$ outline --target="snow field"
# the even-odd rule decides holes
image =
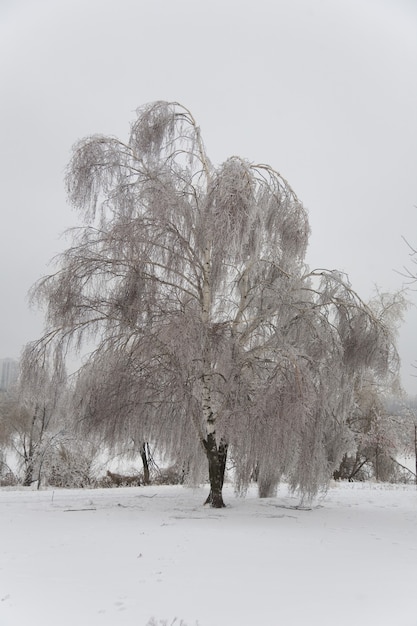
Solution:
[[[258,500],[255,489],[250,490],[246,499],[235,498],[232,487],[225,487],[226,509],[218,510],[202,507],[208,488],[149,487],[91,490],[0,490],[0,626],[56,626],[145,626],[152,620],[180,626],[181,620],[188,626],[299,626],[392,625],[417,626],[414,573],[417,559],[417,492],[414,486],[344,483],[332,486],[326,496],[308,510],[296,509],[298,500],[282,485],[277,498]]]

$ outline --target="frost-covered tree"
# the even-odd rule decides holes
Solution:
[[[414,480],[417,485],[417,396],[412,397],[406,397],[402,409],[400,413],[404,421],[406,436],[404,442],[404,451],[406,455],[414,457]]]
[[[401,396],[397,395],[390,398],[387,404],[387,409],[392,418],[397,424],[397,434],[399,441],[399,455],[401,459],[414,460],[414,471],[410,469],[409,464],[404,466],[396,457],[395,462],[403,468],[407,473],[413,477],[415,483],[417,484],[417,396],[413,397],[403,393]]]
[[[397,466],[395,458],[402,448],[402,436],[403,426],[397,415],[392,413],[389,409],[390,399],[383,387],[374,379],[367,377],[356,384],[355,399],[352,411],[347,420],[348,427],[353,436],[353,444],[348,452],[344,454],[341,464],[334,474],[335,478],[339,478],[351,480],[364,480],[372,477],[379,481],[393,481],[397,474]]]
[[[106,366],[107,357],[115,378],[114,401],[123,405],[129,397],[128,410],[103,410],[101,423],[115,438],[156,437],[167,452],[182,453],[193,459],[203,452],[208,462],[211,506],[223,507],[222,490],[227,452],[235,459],[238,486],[244,489],[256,464],[260,481],[276,483],[284,472],[304,494],[312,495],[325,483],[341,456],[346,417],[352,402],[352,376],[361,366],[377,370],[381,375],[393,365],[392,335],[354,293],[345,277],[336,271],[309,271],[304,262],[309,234],[307,213],[287,182],[273,168],[234,156],[215,168],[208,158],[198,127],[190,111],[178,103],[156,102],[139,109],[127,142],[107,136],[91,136],[77,143],[67,173],[68,196],[85,221],[73,234],[73,245],[60,256],[58,271],[38,282],[34,294],[46,304],[46,334],[35,348],[53,347],[58,353],[92,340],[97,344],[90,361]]]
[[[13,472],[8,463],[8,453],[13,444],[14,426],[13,428],[14,416],[16,413],[16,407],[15,396],[12,390],[6,391],[0,391],[0,481],[6,480],[9,478],[15,478]]]
[[[352,436],[351,447],[345,451],[340,467],[335,472],[335,478],[355,479],[374,476],[378,480],[390,480],[396,472],[395,457],[400,450],[403,426],[391,409],[393,398],[401,396],[399,380],[394,369],[389,376],[385,371],[380,375],[372,368],[361,367],[357,369],[352,380],[354,392],[352,409],[345,422]],[[393,338],[397,337],[398,329],[408,304],[404,290],[393,294],[378,291],[368,305],[374,316],[390,333]]]
[[[29,343],[24,349],[20,362],[20,371],[19,380],[15,392],[14,412],[12,416],[13,440],[14,449],[20,459],[23,470],[23,485],[29,486],[36,481],[40,484],[43,465],[53,447],[58,441],[65,427],[64,416],[68,398],[66,384],[66,376],[63,364],[56,361],[52,364],[39,357]]]
[[[179,470],[195,480],[199,475],[199,469],[204,461],[201,445],[196,437],[184,412],[173,415],[174,405],[174,397],[169,393],[161,394],[162,372],[150,370],[145,378],[144,363],[137,351],[131,352],[127,349],[117,350],[108,350],[97,352],[80,372],[75,389],[75,408],[84,430],[100,435],[109,453],[113,455],[122,455],[127,460],[137,461],[140,457],[143,467],[143,481],[145,485],[150,481],[149,452],[149,443],[158,456],[177,466]],[[170,423],[175,423],[175,428],[170,427]]]

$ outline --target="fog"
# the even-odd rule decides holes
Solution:
[[[48,261],[69,243],[60,236],[66,228],[77,225],[78,217],[67,204],[63,179],[74,141],[95,132],[126,138],[137,107],[146,102],[163,99],[180,101],[192,111],[200,126],[211,160],[218,164],[233,154],[272,165],[288,180],[309,211],[312,232],[307,259],[309,266],[345,270],[357,292],[367,301],[376,289],[394,291],[403,287],[402,267],[413,267],[404,237],[417,246],[417,6],[413,0],[322,0],[319,4],[306,0],[213,1],[206,3],[189,0],[62,0],[58,3],[51,0],[3,0],[0,6],[0,74],[2,93],[0,108],[2,223],[0,234],[1,292],[0,357],[18,357],[23,344],[42,333],[42,313],[28,309],[26,293],[37,278],[54,270]],[[416,309],[410,308],[400,332],[399,347],[403,363],[402,380],[409,393],[417,394],[417,379],[412,376],[417,357]],[[417,297],[414,291],[409,296],[415,307]]]

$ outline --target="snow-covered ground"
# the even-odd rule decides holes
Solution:
[[[417,490],[412,486],[349,483],[332,486],[326,496],[310,510],[296,509],[297,499],[281,487],[277,498],[260,500],[252,489],[246,499],[235,498],[231,487],[225,488],[226,509],[215,510],[201,506],[208,490],[177,487],[157,487],[90,490],[0,490],[0,626],[145,626],[153,619],[155,624],[199,626],[374,626],[417,626],[416,570],[417,566]]]

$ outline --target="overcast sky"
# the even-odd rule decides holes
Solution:
[[[212,162],[219,163],[234,153],[255,162],[268,162],[287,179],[308,210],[312,231],[307,260],[310,266],[344,270],[363,299],[371,298],[375,285],[383,291],[401,289],[403,280],[396,270],[411,264],[402,235],[417,245],[417,6],[416,0],[107,0],[0,0],[0,141],[1,219],[0,234],[0,357],[18,357],[23,344],[42,333],[42,315],[29,310],[25,295],[34,281],[51,270],[47,262],[69,243],[58,236],[78,220],[67,204],[62,180],[74,141],[93,133],[111,134],[126,140],[137,106],[157,99],[176,100],[189,107],[198,121]],[[417,394],[417,379],[411,376],[417,357],[417,309],[409,310],[398,341],[403,362],[403,384],[410,393]]]

